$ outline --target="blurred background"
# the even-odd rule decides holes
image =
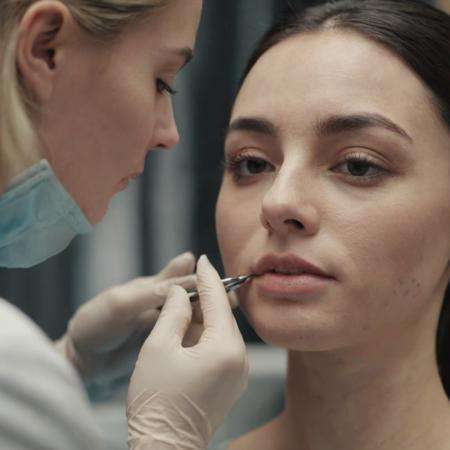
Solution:
[[[157,150],[149,153],[145,174],[115,198],[105,219],[92,234],[76,239],[66,251],[36,268],[24,270],[0,270],[0,295],[16,305],[28,315],[54,340],[62,335],[73,312],[83,303],[109,287],[126,282],[134,277],[153,274],[158,271],[173,257],[187,250],[193,251],[197,256],[206,253],[218,269],[223,273],[215,235],[214,209],[222,174],[222,142],[239,79],[252,49],[277,16],[287,7],[304,7],[324,2],[320,1],[278,0],[205,0],[204,13],[194,60],[179,76],[175,88],[179,92],[173,99],[182,142],[172,151]],[[267,349],[266,353],[260,353],[263,346],[241,313],[236,311],[238,323],[246,340],[254,350],[251,356],[256,383],[250,389],[253,400],[249,403],[258,407],[261,421],[281,407],[284,360],[283,355],[275,349]],[[108,430],[114,427],[119,413],[102,405],[101,418]],[[235,416],[232,435],[253,424]],[[441,0],[434,3],[450,12],[450,0]],[[263,389],[266,404],[257,396]],[[255,421],[255,408],[247,414]],[[123,427],[123,410],[119,410]],[[119,428],[121,434],[127,430]]]

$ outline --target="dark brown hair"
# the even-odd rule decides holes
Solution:
[[[252,55],[246,68],[241,82],[241,86],[253,67],[264,53],[282,41],[296,35],[329,29],[344,30],[355,32],[388,48],[401,58],[421,79],[431,93],[438,113],[446,127],[450,130],[450,16],[444,12],[418,0],[340,0],[329,2],[300,11],[290,8],[282,17],[264,36]],[[450,283],[446,289],[439,321],[436,339],[436,354],[439,370],[445,391],[450,399]]]

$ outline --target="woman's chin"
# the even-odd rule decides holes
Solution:
[[[290,350],[303,351],[322,351],[336,348],[339,340],[338,333],[336,327],[331,325],[330,320],[325,317],[324,312],[317,309],[301,308],[299,304],[288,299],[257,298],[250,296],[240,297],[240,307],[257,334],[265,343]]]

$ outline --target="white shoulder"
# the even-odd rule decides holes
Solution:
[[[89,403],[80,380],[75,371],[65,359],[56,352],[52,342],[32,321],[15,307],[0,299],[0,447],[10,450],[41,449],[65,449],[69,450],[102,449],[100,433],[95,424]]]

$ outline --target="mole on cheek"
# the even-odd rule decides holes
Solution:
[[[397,285],[393,291],[395,296],[411,300],[417,298],[419,294],[421,284],[417,279],[413,277],[413,278],[409,280],[399,279],[397,281]]]
[[[403,298],[410,300],[416,299],[419,296],[421,284],[416,278],[412,278],[406,285],[402,293],[401,291],[400,294]]]

